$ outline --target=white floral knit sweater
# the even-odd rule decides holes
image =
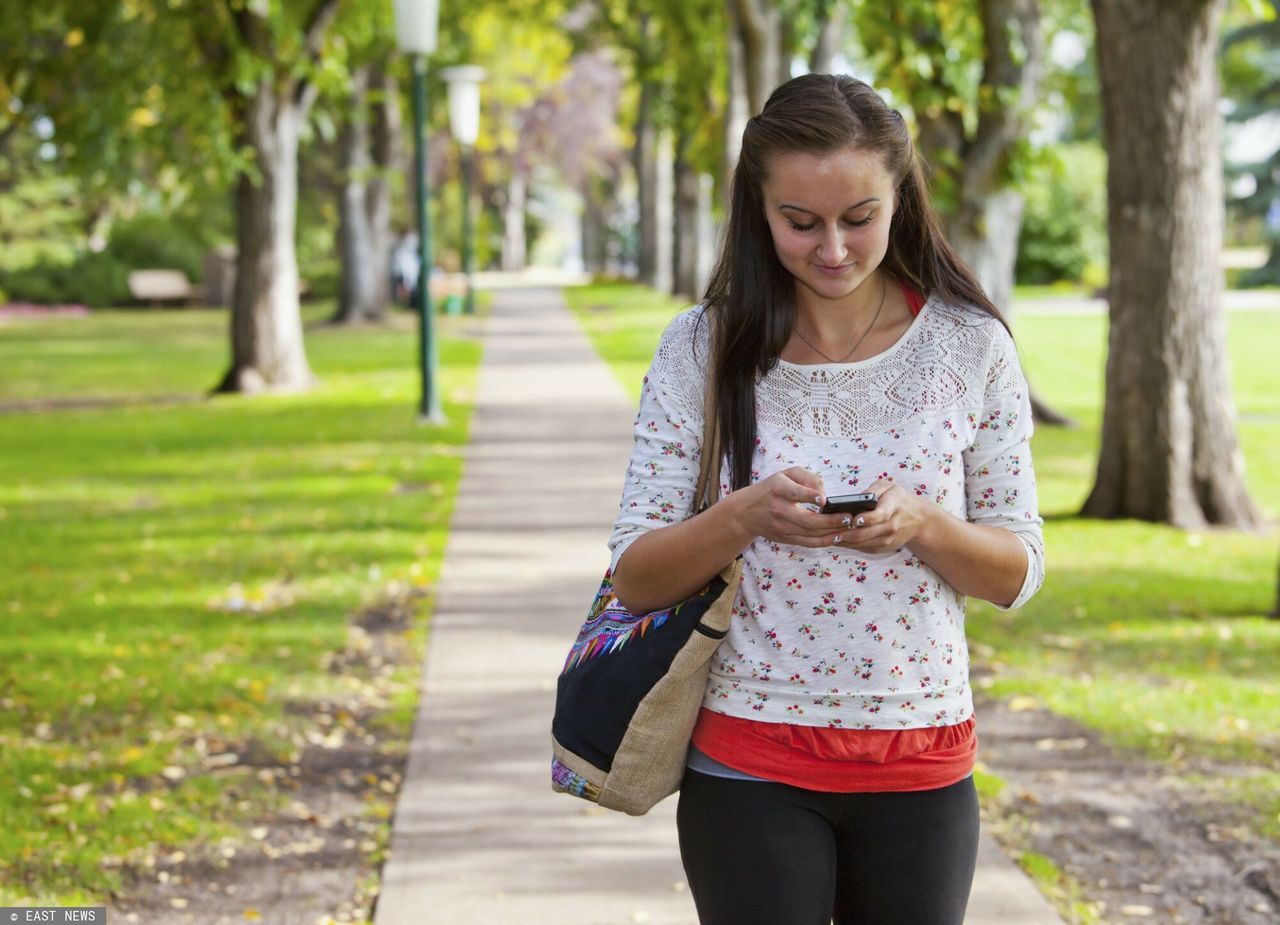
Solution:
[[[985,313],[929,299],[902,338],[886,352],[856,363],[800,365],[782,361],[757,384],[758,437],[752,481],[797,465],[821,474],[828,494],[856,492],[885,477],[969,521],[1011,529],[1027,549],[1028,571],[1015,608],[1038,591],[1044,575],[1042,534],[1029,446],[1032,425],[1027,388],[1012,340],[999,322]],[[853,549],[796,547],[758,538],[744,552],[743,579],[729,633],[713,660],[704,706],[719,713],[761,721],[856,729],[896,729],[957,724],[973,715],[962,597],[908,550],[870,556]],[[708,326],[697,307],[676,317],[665,331],[644,385],[619,516],[610,542],[613,567],[636,536],[688,517],[698,472]]]

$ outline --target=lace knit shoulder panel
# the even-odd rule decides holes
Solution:
[[[901,340],[884,353],[855,364],[799,365],[780,362],[759,384],[758,413],[762,424],[818,436],[851,437],[886,431],[926,412],[979,411],[991,386],[991,352],[995,342],[1008,335],[996,319],[977,309],[950,305],[932,296]],[[1002,370],[1010,368],[1006,361],[1000,361]]]
[[[625,479],[619,513],[609,543],[612,571],[630,543],[647,530],[684,520],[692,511],[700,459],[706,366],[709,340],[708,322],[699,306],[679,314],[665,329],[648,372],[643,381],[639,408],[634,429],[634,444]]]
[[[669,324],[659,342],[646,382],[654,385],[691,425],[696,423],[700,443],[703,412],[706,366],[709,355],[709,321],[700,305],[679,313]]]

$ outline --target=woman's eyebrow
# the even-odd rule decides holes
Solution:
[[[812,215],[817,215],[817,213],[797,205],[787,203],[783,203],[778,206],[779,210],[786,209],[803,212]],[[844,213],[871,203],[879,202],[878,197],[870,197],[847,207],[844,211]]]

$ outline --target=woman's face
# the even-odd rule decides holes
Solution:
[[[895,184],[877,154],[849,147],[828,154],[792,152],[774,156],[762,189],[766,215],[779,261],[801,285],[823,300],[839,300],[853,293],[881,263],[887,250],[891,218],[896,204]]]

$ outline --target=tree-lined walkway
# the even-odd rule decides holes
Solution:
[[[487,331],[471,439],[430,632],[422,699],[376,913],[375,925],[492,925],[511,923],[692,925],[696,919],[676,850],[673,798],[639,820],[627,818],[551,792],[549,784],[549,731],[556,675],[608,558],[604,540],[614,515],[631,439],[632,405],[553,290],[513,290],[497,294]],[[985,838],[968,921],[972,925],[1055,925],[1060,921],[1027,878]]]

